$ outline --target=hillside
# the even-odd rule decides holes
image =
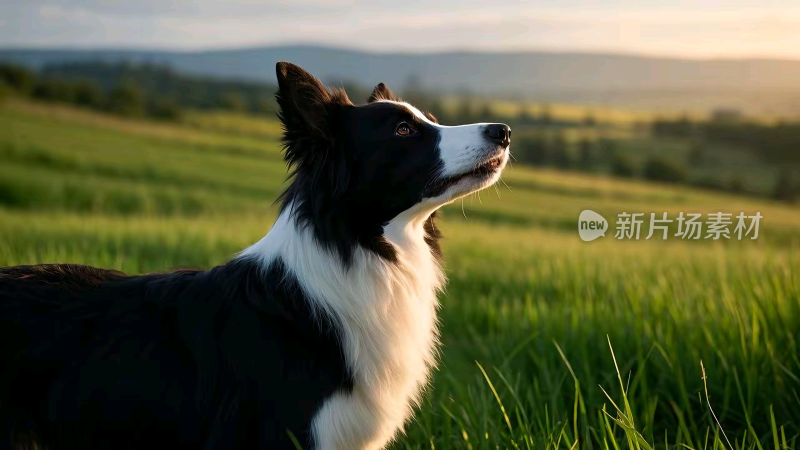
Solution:
[[[756,59],[728,60],[693,60],[610,54],[530,52],[502,53],[461,52],[427,53],[391,53],[379,54],[353,50],[312,46],[278,46],[270,47],[188,52],[137,50],[0,49],[0,61],[9,60],[36,67],[54,63],[97,60],[114,61],[124,60],[168,64],[180,72],[274,82],[274,63],[283,59],[298,64],[325,80],[350,80],[366,85],[373,85],[380,81],[399,87],[415,76],[423,86],[452,91],[465,88],[487,93],[512,94],[518,92],[640,90],[644,91],[675,90],[800,90],[800,61]]]

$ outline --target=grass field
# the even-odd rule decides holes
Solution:
[[[422,407],[393,448],[460,449],[598,448],[603,449],[699,448],[797,449],[800,426],[800,208],[761,200],[594,176],[531,170],[514,165],[504,174],[505,183],[445,208],[442,223],[449,287],[442,299],[442,362]],[[179,266],[211,267],[265,235],[276,215],[273,203],[287,174],[277,148],[279,128],[273,121],[218,114],[192,114],[181,124],[128,121],[69,108],[12,102],[0,107],[0,266],[49,262],[85,263],[137,273]],[[639,242],[613,239],[615,216],[622,212],[706,212],[762,213],[758,240],[645,240],[647,223]],[[576,219],[582,209],[593,209],[610,220],[607,237],[586,244],[578,238]]]

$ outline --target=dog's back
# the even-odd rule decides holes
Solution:
[[[194,271],[127,277],[123,273],[75,265],[22,266],[0,269],[0,386],[9,388],[0,392],[0,419],[6,428],[0,440],[21,449],[37,441],[39,448],[142,448],[147,445],[174,445],[184,448],[232,448],[246,442],[272,448],[290,444],[287,429],[302,442],[309,442],[311,417],[325,397],[348,383],[340,348],[330,331],[314,322],[302,293],[278,264],[265,275],[257,265],[241,260],[205,272]]]

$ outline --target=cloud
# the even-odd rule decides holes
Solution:
[[[712,0],[667,0],[645,6],[632,0],[540,0],[535,2],[468,0],[444,0],[433,3],[417,0],[392,1],[332,0],[264,1],[254,0],[186,0],[123,2],[104,0],[14,0],[0,4],[0,15],[6,22],[0,29],[0,45],[135,47],[143,46],[182,49],[224,48],[297,42],[347,46],[378,51],[431,51],[447,49],[514,50],[528,49],[629,52],[693,56],[750,56],[754,55],[800,57],[800,7],[786,7],[776,0],[762,0],[758,6],[744,0],[727,0],[723,6]]]

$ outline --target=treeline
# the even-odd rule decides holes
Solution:
[[[688,137],[712,143],[722,143],[746,148],[750,150],[759,158],[765,162],[774,163],[800,163],[800,123],[792,123],[782,122],[772,125],[743,120],[728,120],[714,119],[702,122],[694,122],[685,117],[674,121],[658,120],[652,124],[652,133],[657,136],[678,137]]]
[[[182,75],[165,66],[145,64],[89,62],[46,66],[38,71],[11,64],[0,64],[0,93],[12,91],[19,95],[26,96],[45,101],[71,103],[90,108],[127,116],[146,116],[165,119],[177,119],[184,108],[205,109],[222,109],[273,115],[278,107],[274,99],[275,86],[259,83],[224,80],[211,78]]]
[[[653,136],[690,139],[695,143],[688,155],[688,165],[703,165],[706,158],[704,148],[711,144],[723,144],[747,150],[764,163],[779,165],[780,169],[771,196],[776,199],[788,201],[800,200],[800,184],[795,179],[795,173],[800,163],[800,123],[780,122],[772,125],[747,120],[737,113],[724,111],[713,114],[711,119],[704,121],[693,121],[686,117],[673,120],[657,120],[652,123],[651,128]],[[735,179],[731,184],[731,190],[741,191],[743,182]],[[709,182],[705,187],[716,188],[721,187]]]
[[[515,159],[519,162],[536,166],[547,166],[565,170],[593,173],[605,173],[624,178],[637,178],[665,183],[684,184],[702,188],[739,194],[745,194],[770,197],[777,200],[792,202],[800,201],[800,184],[796,180],[797,165],[787,161],[781,165],[770,189],[766,191],[751,191],[746,185],[747,180],[735,175],[725,180],[718,178],[690,177],[688,168],[708,165],[706,145],[698,142],[691,146],[683,157],[675,156],[667,158],[657,155],[635,159],[629,158],[630,151],[623,151],[624,141],[606,138],[592,139],[583,137],[575,141],[569,142],[566,131],[555,129],[533,129],[515,133],[513,148]],[[793,150],[800,150],[797,146]]]
[[[150,64],[91,62],[80,62],[45,66],[38,71],[7,63],[0,63],[0,89],[46,101],[65,102],[124,115],[141,115],[167,119],[178,117],[182,108],[207,109],[222,109],[272,115],[278,111],[274,96],[276,88],[273,84],[184,75],[167,66]],[[492,109],[490,100],[462,92],[455,107],[444,108],[441,96],[414,86],[397,89],[405,100],[436,116],[440,122],[449,125],[494,120],[509,121],[507,117],[497,118]],[[537,116],[524,110],[511,122],[525,126],[561,126],[594,125],[594,120],[590,115],[581,121],[573,122],[555,118],[546,107]],[[363,104],[372,90],[351,82],[329,82],[345,88],[354,103]]]
[[[657,157],[648,158],[639,167],[620,151],[620,142],[614,139],[604,138],[595,139],[581,138],[575,142],[569,142],[564,131],[554,130],[534,130],[517,134],[514,144],[514,155],[518,162],[539,166],[549,166],[560,169],[590,172],[606,172],[619,177],[635,177],[639,175],[644,179],[669,183],[684,183],[688,178],[684,166],[673,160]]]

